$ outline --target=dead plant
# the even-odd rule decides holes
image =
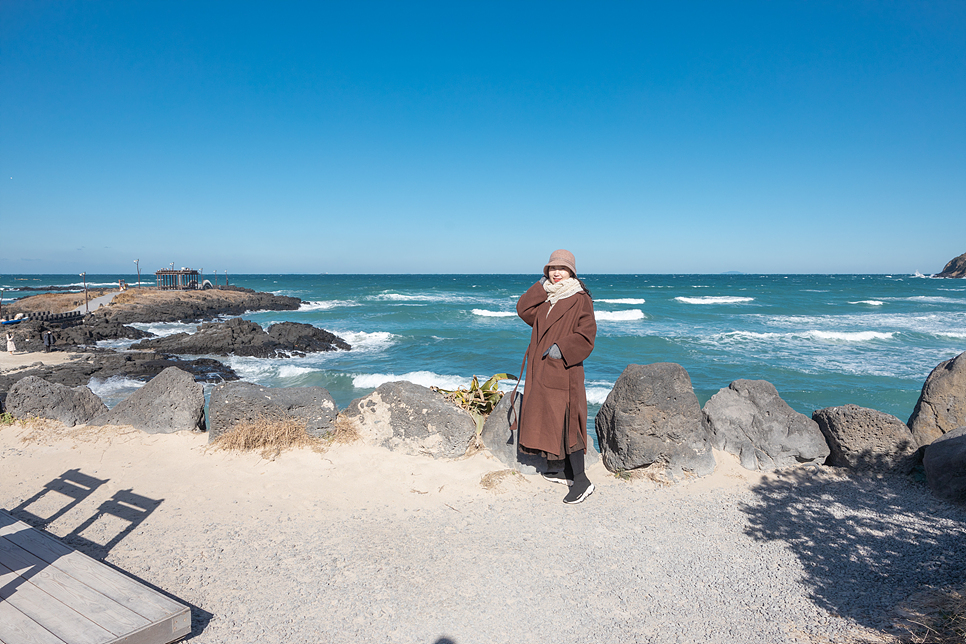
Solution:
[[[213,447],[229,451],[260,451],[261,457],[267,460],[275,460],[283,451],[294,448],[319,446],[320,440],[309,435],[306,431],[305,423],[293,418],[280,418],[260,417],[253,420],[240,423],[229,431],[217,437],[212,443]]]
[[[343,444],[347,444],[356,441],[361,437],[356,423],[343,412],[338,414],[333,424],[333,430],[327,433],[324,438],[328,443]]]
[[[907,621],[906,629],[909,633],[899,638],[903,643],[916,644],[963,644],[966,640],[966,586],[932,590],[909,599],[902,611]]]

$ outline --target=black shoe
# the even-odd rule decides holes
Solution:
[[[588,480],[582,481],[575,481],[573,485],[563,501],[564,503],[571,504],[577,504],[582,502],[594,492],[595,488],[594,484]]]
[[[552,472],[543,472],[542,475],[545,480],[556,483],[572,486],[573,484],[573,480],[567,478],[563,472],[557,471]]]

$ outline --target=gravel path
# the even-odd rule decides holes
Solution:
[[[157,512],[111,546],[105,560],[193,606],[193,644],[371,642],[443,644],[634,642],[657,643],[694,642],[749,643],[884,641],[902,603],[919,590],[966,583],[966,511],[934,499],[922,486],[905,481],[847,477],[825,468],[799,471],[753,484],[696,490],[693,486],[660,488],[647,481],[601,481],[600,490],[578,507],[561,504],[564,488],[535,478],[509,480],[495,491],[424,507],[395,507],[377,504],[350,510],[329,508],[324,488],[310,491],[272,488],[273,498],[239,493],[226,501],[234,510],[216,521],[203,511],[209,494],[203,487],[167,492]],[[87,544],[68,536],[65,541],[97,557],[95,544],[117,532],[117,526],[96,524],[84,533]],[[28,491],[3,481],[0,507],[13,508]],[[7,448],[0,459],[43,458],[43,452]],[[100,459],[103,477],[111,453],[107,448]]]

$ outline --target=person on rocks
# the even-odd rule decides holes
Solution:
[[[13,355],[16,350],[16,348],[13,336],[9,333],[6,333],[6,344],[9,355]]]
[[[569,485],[570,489],[563,501],[569,504],[580,503],[594,492],[594,485],[586,475],[584,460],[588,440],[586,428],[587,408],[583,363],[593,350],[596,333],[596,324],[592,297],[585,285],[576,275],[574,255],[567,250],[555,250],[543,270],[544,276],[522,295],[517,304],[517,313],[532,329],[527,355],[529,370],[519,421],[519,445],[524,452],[546,456],[549,470],[542,475],[549,481]]]
[[[43,339],[44,351],[49,353],[53,344],[53,334],[49,331],[45,331],[42,336]]]

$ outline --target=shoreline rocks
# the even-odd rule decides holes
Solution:
[[[795,411],[781,398],[776,388],[769,382],[762,380],[736,380],[712,396],[705,406],[703,411],[710,425],[713,445],[717,449],[738,455],[743,468],[755,471],[770,471],[800,464],[823,464],[829,454],[829,448],[816,422],[806,416]]]
[[[86,424],[93,426],[114,425],[130,425],[148,433],[172,433],[185,430],[192,431],[205,429],[204,412],[205,402],[203,386],[195,381],[192,375],[175,367],[169,367],[112,409],[96,416]]]
[[[57,420],[70,427],[80,424],[85,424],[98,415],[109,411],[101,399],[86,386],[68,387],[64,385],[50,382],[35,376],[28,376],[18,381],[8,392],[4,402],[6,411],[16,418],[23,420],[32,417],[36,417]]]
[[[327,331],[308,324],[285,322],[273,325],[266,332],[259,324],[240,318],[234,318],[226,322],[203,323],[194,334],[180,333],[164,337],[144,340],[132,346],[133,350],[153,350],[176,354],[201,355],[233,355],[265,358],[303,355],[307,352],[325,352],[339,350],[350,350],[351,346],[342,339]]]
[[[211,394],[208,411],[209,443],[241,424],[286,419],[294,419],[305,425],[306,433],[311,436],[321,438],[331,431],[338,412],[335,402],[327,390],[321,387],[269,388],[242,381],[220,384]]]
[[[689,375],[683,367],[674,363],[658,363],[649,365],[628,364],[596,416],[596,429],[604,466],[612,472],[626,471],[650,466],[655,464],[665,466],[669,475],[675,480],[685,474],[704,476],[712,473],[715,467],[710,430],[694,393]]]
[[[908,425],[920,446],[928,445],[946,433],[966,424],[966,351],[952,359],[940,363],[928,376],[910,419]]]
[[[875,471],[909,473],[917,463],[918,444],[908,426],[896,417],[879,411],[851,405],[827,408],[815,411],[812,416],[828,443],[830,454],[826,462],[830,466],[845,467],[858,471]]]

